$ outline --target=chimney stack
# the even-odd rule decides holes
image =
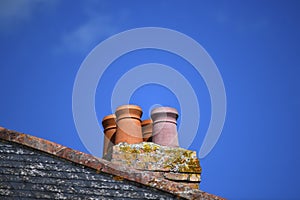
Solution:
[[[201,174],[202,170],[195,151],[179,148],[177,126],[178,111],[174,108],[168,107],[160,107],[156,108],[151,111],[151,119],[141,121],[142,109],[136,105],[124,105],[117,108],[115,114],[104,117],[102,123],[104,128],[105,136],[104,151],[103,158],[110,161],[115,164],[122,166],[128,166],[137,170],[154,172],[152,173],[158,178],[154,180],[154,184],[160,184],[160,180],[165,180],[179,182],[184,186],[188,186],[195,189],[199,189],[199,184],[201,180]],[[112,147],[106,143],[114,144]]]

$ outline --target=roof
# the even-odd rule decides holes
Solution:
[[[7,144],[15,144],[22,148],[29,149],[33,153],[37,152],[43,153],[53,158],[63,160],[60,163],[59,167],[64,168],[63,165],[67,165],[70,163],[74,164],[88,170],[88,173],[94,175],[98,174],[103,175],[107,174],[113,177],[113,180],[128,181],[131,183],[138,184],[138,187],[148,191],[153,189],[153,193],[160,195],[164,195],[158,192],[162,191],[166,195],[172,194],[179,198],[194,199],[223,199],[223,198],[198,190],[194,189],[179,183],[173,181],[163,180],[159,180],[154,172],[142,171],[125,166],[116,164],[100,158],[66,147],[56,143],[32,136],[3,128],[0,127],[0,141],[1,141]],[[1,193],[1,187],[0,189],[0,195]],[[158,195],[157,198],[152,198],[159,199]],[[157,184],[158,180],[159,184]]]

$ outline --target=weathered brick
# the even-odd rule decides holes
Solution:
[[[186,187],[189,187],[193,189],[199,189],[199,183],[189,182],[185,183],[187,182],[181,182],[182,185]]]
[[[137,154],[137,159],[141,161],[142,162],[157,162],[159,159],[159,157],[154,155],[151,153],[140,153],[142,154]]]
[[[171,166],[163,166],[159,164],[151,162],[149,164],[148,162],[147,169],[147,170],[152,171],[157,171],[170,172],[171,170]]]
[[[190,174],[189,177],[189,181],[194,182],[200,182],[201,181],[201,177],[200,174]]]
[[[134,161],[132,167],[140,170],[145,170],[147,167],[147,162],[137,161],[135,163]]]
[[[188,181],[189,179],[190,174],[189,176],[189,174],[181,173],[175,173],[172,172],[168,173],[164,173],[164,177],[170,180],[181,181]]]

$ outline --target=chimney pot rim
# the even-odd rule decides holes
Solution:
[[[169,114],[167,113],[171,114],[175,114],[178,118],[178,116],[179,115],[177,109],[172,107],[156,107],[158,108],[154,108],[151,112],[151,116],[157,114],[164,113]]]
[[[116,112],[121,111],[119,110],[129,109],[133,109],[137,110],[142,111],[142,108],[140,106],[131,104],[126,104],[128,105],[122,105],[116,108]]]
[[[145,126],[153,123],[152,119],[145,119],[147,120],[143,120],[141,123],[142,126]]]
[[[108,120],[111,119],[116,119],[116,118],[115,114],[112,114],[108,115],[104,117],[103,117],[102,121]]]

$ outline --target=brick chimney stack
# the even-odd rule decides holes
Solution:
[[[195,189],[199,189],[199,184],[201,180],[201,169],[199,160],[196,155],[196,152],[184,149],[179,147],[177,128],[178,111],[174,108],[168,107],[160,107],[156,108],[151,111],[151,119],[145,120],[141,122],[142,110],[139,106],[133,105],[124,105],[117,108],[115,113],[116,119],[115,132],[113,137],[110,137],[110,140],[114,146],[105,145],[109,147],[103,157],[104,158],[116,164],[133,168],[138,170],[150,172],[157,178],[153,180],[153,184],[158,185],[167,180],[177,182]],[[106,125],[113,122],[112,118],[113,114],[104,118],[102,123],[105,131],[105,135],[111,135],[112,132],[108,132],[108,129]]]

